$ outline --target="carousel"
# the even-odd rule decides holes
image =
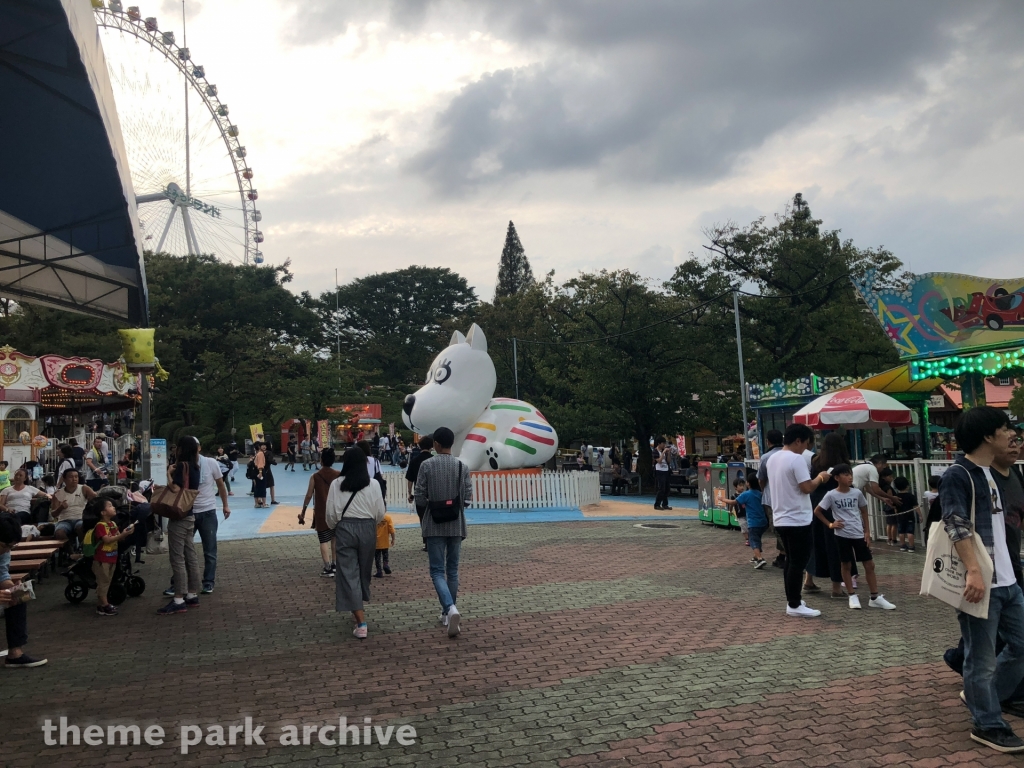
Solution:
[[[37,459],[38,452],[48,446],[47,433],[66,432],[58,437],[70,436],[76,420],[86,414],[132,409],[137,405],[138,378],[128,372],[122,362],[109,364],[95,359],[49,355],[34,357],[22,354],[7,345],[0,349],[0,456],[12,467],[21,466],[24,462]],[[40,428],[48,421],[48,429]]]

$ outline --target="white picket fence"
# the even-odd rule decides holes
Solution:
[[[474,496],[469,508],[498,510],[539,509],[561,507],[578,508],[600,502],[600,483],[599,472],[562,472],[545,470],[541,473],[518,473],[514,472],[492,473],[470,473]],[[387,505],[390,510],[414,510],[413,504],[408,501],[408,487],[402,471],[391,471],[385,470],[383,474],[387,483]]]

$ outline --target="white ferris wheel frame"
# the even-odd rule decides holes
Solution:
[[[258,246],[263,240],[263,234],[256,226],[263,217],[254,204],[259,195],[245,174],[252,175],[252,171],[244,161],[247,154],[246,148],[237,140],[238,128],[230,123],[227,106],[219,100],[216,86],[206,79],[204,67],[192,63],[189,48],[176,45],[173,32],[161,32],[154,17],[143,19],[135,7],[120,11],[121,3],[116,3],[118,9],[104,7],[102,0],[92,0],[97,26],[127,33],[147,43],[177,68],[208,110],[221,135],[233,166],[243,211],[244,239],[243,264],[262,263],[262,255]],[[199,253],[188,211],[190,199],[183,205],[163,193],[138,197],[136,202],[152,202],[158,198],[169,200],[176,208],[180,206],[187,239],[191,233],[190,244]],[[174,214],[173,210],[163,234],[167,233]]]

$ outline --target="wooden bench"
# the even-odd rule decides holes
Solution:
[[[13,580],[17,576],[24,578],[28,578],[31,574],[36,573],[41,577],[44,570],[50,561],[50,558],[39,558],[35,559],[20,560],[16,561],[12,560],[9,569]]]
[[[691,496],[696,497],[697,493],[697,475],[696,471],[683,470],[683,474],[670,473],[669,482],[669,492],[677,491],[681,494],[687,491]]]
[[[640,486],[640,476],[636,473],[624,474],[623,479],[626,484],[625,490],[628,495],[630,489],[635,487],[635,491],[638,495],[641,489]],[[602,470],[600,473],[600,484],[602,491],[606,487],[611,488],[613,476],[611,470]]]

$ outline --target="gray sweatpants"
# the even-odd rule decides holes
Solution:
[[[376,521],[367,518],[340,519],[335,530],[336,564],[335,582],[336,586],[336,611],[347,612],[363,610],[363,603],[370,601],[370,583],[376,545]]]
[[[187,584],[187,593],[199,594],[201,584],[201,577],[198,558],[194,545],[195,521],[194,516],[190,515],[181,520],[168,520],[168,537],[169,557],[172,570],[173,583],[177,592],[177,596],[184,596],[186,592],[183,587]]]

